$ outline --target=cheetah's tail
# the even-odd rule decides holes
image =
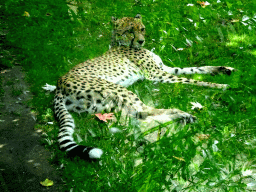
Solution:
[[[60,127],[58,137],[58,141],[61,149],[67,152],[68,155],[72,157],[79,156],[80,158],[89,160],[90,159],[96,159],[100,158],[103,153],[102,149],[92,147],[88,147],[76,144],[76,143],[73,138],[74,129],[75,127],[74,120],[71,115],[68,111],[65,105],[65,101],[63,97],[62,93],[61,93],[57,91],[54,100],[54,105],[55,113],[60,123]]]

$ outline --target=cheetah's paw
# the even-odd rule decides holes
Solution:
[[[194,123],[196,121],[196,117],[188,113],[180,113],[178,118],[180,119],[180,123],[184,124],[185,123]]]
[[[232,73],[237,70],[231,67],[228,67],[222,66],[218,68],[219,72],[223,73],[224,74],[231,75],[231,73]]]

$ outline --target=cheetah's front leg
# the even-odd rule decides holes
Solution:
[[[160,57],[152,52],[150,50],[149,53],[157,66],[162,70],[170,74],[176,75],[187,74],[211,74],[213,75],[222,73],[225,74],[230,75],[233,71],[234,73],[235,69],[231,67],[219,66],[211,66],[193,67],[182,68],[174,67],[169,67],[163,64],[163,63]]]

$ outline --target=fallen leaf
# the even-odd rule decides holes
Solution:
[[[190,109],[194,110],[195,108],[200,109],[204,108],[203,107],[200,103],[196,102],[189,102],[192,104],[192,108]]]
[[[173,157],[178,160],[186,162],[185,161],[183,158],[174,156]]]
[[[198,5],[199,3],[203,9],[204,8],[209,5],[210,5],[210,3],[206,1],[207,2],[202,1],[201,3],[201,1],[197,1]]]
[[[110,120],[115,118],[111,116],[115,113],[107,113],[103,114],[99,113],[97,114],[95,114],[99,119],[105,122],[107,122],[107,120]]]
[[[206,140],[211,136],[208,134],[200,134],[196,136],[199,138],[197,139],[202,140]]]
[[[39,183],[43,186],[47,186],[45,187],[51,186],[55,183],[54,182],[48,179],[47,179],[44,181]]]
[[[25,13],[21,16],[30,17],[30,14],[26,11],[23,12]]]
[[[233,19],[230,21],[234,23],[235,22],[239,22],[239,19]]]
[[[56,88],[56,86],[52,85],[50,85],[46,83],[47,84],[42,87],[42,88],[46,90],[51,92],[55,90]]]

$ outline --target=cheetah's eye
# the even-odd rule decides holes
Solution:
[[[145,28],[141,28],[141,32],[145,31]]]

